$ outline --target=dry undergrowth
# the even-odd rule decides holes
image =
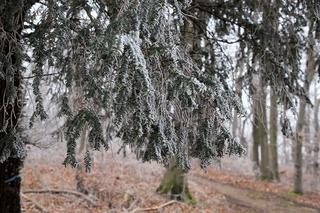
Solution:
[[[31,200],[35,200],[46,212],[59,212],[63,213],[72,212],[111,212],[144,212],[143,209],[153,212],[159,211],[165,212],[233,212],[226,204],[224,196],[213,191],[208,191],[205,187],[201,188],[191,182],[190,187],[192,192],[199,202],[195,205],[189,205],[184,203],[178,202],[171,203],[169,199],[163,197],[155,193],[156,188],[160,182],[162,176],[163,170],[160,165],[146,163],[146,164],[139,163],[132,159],[125,159],[119,160],[109,156],[104,159],[102,164],[96,162],[92,172],[88,174],[84,173],[82,175],[85,187],[89,194],[93,199],[97,199],[97,207],[79,197],[68,194],[55,194],[49,193],[35,194],[31,193],[26,194]],[[59,163],[51,164],[46,164],[41,162],[31,163],[27,161],[23,170],[23,191],[31,190],[44,190],[51,189],[76,191],[76,173],[74,169],[70,168],[66,168]],[[24,198],[23,206],[24,212],[41,212],[39,208],[33,203]]]
[[[197,205],[190,205],[179,202],[170,202],[170,200],[155,193],[156,188],[160,183],[164,169],[160,166],[154,163],[140,163],[131,157],[123,158],[120,156],[114,156],[110,154],[97,156],[95,161],[94,167],[91,173],[81,173],[84,189],[88,194],[81,196],[77,195],[76,184],[76,170],[71,168],[66,168],[61,165],[62,158],[58,160],[48,159],[45,153],[35,156],[31,154],[26,162],[22,172],[23,178],[23,212],[58,212],[69,213],[77,212],[81,213],[90,212],[98,213],[135,212],[179,212],[183,213],[194,212],[252,212],[252,209],[239,205],[233,204],[228,197],[203,183],[189,181],[191,191],[197,200]],[[294,196],[290,194],[288,188],[278,183],[269,183],[261,181],[255,181],[250,177],[224,172],[214,168],[209,168],[206,173],[199,169],[196,164],[191,173],[193,179],[197,177],[204,177],[213,182],[224,183],[232,185],[238,188],[245,188],[254,191],[258,191],[273,196],[284,197],[303,204],[320,208],[320,198],[319,194],[309,193],[303,196]],[[42,193],[26,193],[30,190],[42,190]],[[48,190],[56,190],[57,193],[48,192]],[[62,191],[72,192],[66,193]]]

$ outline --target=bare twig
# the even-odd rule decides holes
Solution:
[[[50,212],[47,210],[40,204],[36,201],[32,199],[25,195],[26,194],[21,193],[21,197],[22,197],[26,200],[32,203],[36,208],[42,212],[46,213]]]
[[[98,206],[95,200],[94,200],[88,196],[82,193],[76,191],[68,190],[59,190],[49,189],[47,190],[27,190],[22,193],[27,194],[27,193],[40,194],[64,194],[73,195],[77,197],[79,197],[86,201],[93,206],[96,207]]]
[[[142,212],[149,211],[155,211],[165,207],[171,205],[175,203],[177,203],[177,201],[176,200],[172,200],[168,202],[158,206],[149,208],[137,208],[131,211],[130,213]]]
[[[31,79],[37,77],[43,77],[55,75],[61,75],[61,72],[57,72],[55,73],[51,73],[40,75],[26,76],[22,78],[24,79]]]

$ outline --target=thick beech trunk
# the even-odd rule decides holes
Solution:
[[[174,199],[190,203],[195,203],[195,201],[192,195],[189,190],[188,185],[187,175],[184,171],[177,167],[177,166],[173,161],[166,171],[163,178],[161,183],[157,190],[157,192],[163,195],[169,196],[172,199]]]

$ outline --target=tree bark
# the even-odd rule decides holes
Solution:
[[[278,125],[277,121],[278,117],[277,98],[276,94],[271,90],[270,96],[270,110],[269,123],[270,147],[271,167],[272,175],[274,179],[279,180],[278,161],[278,156],[277,141]]]
[[[253,164],[253,169],[256,174],[258,170],[260,165],[259,150],[260,143],[259,142],[259,100],[258,88],[259,86],[259,81],[257,76],[253,76],[253,78],[251,82],[251,89],[252,87],[250,94],[252,97],[252,112],[253,116],[252,129],[252,152],[251,157]],[[252,60],[252,67],[256,66],[256,60],[254,55],[253,53]],[[260,174],[255,176],[258,176],[255,178],[260,178]]]
[[[310,137],[311,114],[311,106],[310,108],[307,104],[306,109],[305,120],[303,137],[304,145],[305,155],[304,159],[306,163],[306,173],[312,174],[312,166],[313,160],[312,162],[313,148],[313,138]]]
[[[319,115],[320,99],[317,99],[316,102],[314,110],[314,127],[315,133],[314,131],[314,136],[313,145],[314,143],[313,150],[313,173],[315,177],[318,177],[319,173],[319,160],[318,162],[319,156],[319,136],[320,138],[319,129],[320,131],[319,124]]]
[[[245,45],[242,43],[240,43],[240,49],[238,53],[237,60],[236,68],[236,72],[238,75],[235,80],[234,78],[235,84],[235,91],[241,101],[242,97],[242,80],[243,76],[245,59],[244,52]],[[240,137],[240,142],[243,142],[240,132],[241,132],[241,120],[242,119],[238,118],[238,114],[235,110],[233,113],[232,126],[232,136],[235,137]],[[245,144],[241,143],[241,145],[245,146]]]
[[[189,190],[187,178],[187,173],[186,173],[176,165],[175,161],[172,161],[169,167],[166,171],[163,178],[161,183],[157,190],[158,193],[169,196],[172,199],[174,199],[190,203],[195,203],[195,201],[192,195]]]
[[[0,74],[4,74],[4,76],[0,78],[0,98],[1,102],[0,111],[0,140],[3,144],[0,144],[0,156],[7,150],[9,154],[0,165],[0,213],[21,213],[20,192],[20,185],[21,179],[20,175],[20,170],[23,164],[22,154],[19,152],[24,151],[8,144],[12,143],[16,143],[16,135],[20,133],[17,128],[22,106],[21,87],[21,80],[22,48],[20,42],[24,21],[24,17],[25,11],[29,9],[37,1],[29,0],[9,0],[5,1],[0,1],[0,48],[1,66]]]
[[[255,167],[259,166],[260,170],[260,179],[267,180],[271,179],[271,175],[269,165],[269,151],[267,133],[266,110],[266,97],[265,88],[262,80],[261,75],[257,75],[255,83],[254,81],[253,104],[253,148],[252,159],[255,165],[253,166]],[[261,148],[261,160],[259,163],[259,145]]]
[[[9,158],[9,159],[4,162],[5,163],[0,163],[0,212],[3,213],[17,213],[21,212],[20,195],[20,185],[21,179],[19,175],[20,173],[20,169],[22,165],[22,160],[17,158]]]
[[[301,100],[300,103],[298,119],[297,124],[297,129],[295,138],[294,149],[294,192],[300,194],[304,193],[303,192],[302,179],[302,136],[301,134],[303,130],[305,113],[305,108],[306,104],[305,101]]]
[[[261,179],[264,180],[270,180],[271,178],[271,173],[269,163],[269,152],[268,137],[267,132],[268,126],[267,128],[266,108],[266,94],[263,85],[261,85],[260,97],[259,104],[259,117],[260,117],[258,125],[259,127],[258,131],[259,135],[259,140],[261,147],[261,162],[260,166],[261,174]],[[262,80],[263,79],[259,80],[262,81]]]
[[[305,98],[300,98],[299,105],[298,119],[297,122],[295,138],[294,149],[294,189],[293,189],[295,193],[301,194],[303,193],[302,176],[302,153],[303,133],[305,125],[305,119],[306,105],[307,103]],[[305,73],[304,86],[304,91],[308,94],[313,77],[315,73],[316,68],[315,53],[313,48],[314,44],[313,29],[314,31],[313,23],[311,22],[309,27],[309,31],[308,42],[309,42],[307,52],[307,64]]]
[[[254,100],[253,107],[254,108],[253,111],[254,111],[253,116],[254,116],[253,121],[253,131],[252,129],[253,136],[252,153],[252,160],[256,166],[259,166],[259,142],[258,125],[258,117],[256,111],[256,104]]]

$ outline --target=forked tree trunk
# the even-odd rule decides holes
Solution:
[[[192,195],[189,190],[187,177],[187,173],[186,173],[181,169],[177,166],[175,162],[171,162],[171,164],[165,173],[161,183],[157,190],[157,192],[163,195],[169,196],[171,199],[175,199],[181,201],[194,204],[196,202],[195,201]]]
[[[266,97],[265,88],[261,76],[257,76],[256,81],[254,84],[255,90],[253,96],[253,153],[252,158],[253,156],[254,167],[259,166],[260,170],[260,179],[267,180],[271,180],[271,175],[269,163],[269,151],[267,133],[266,109]],[[259,145],[261,148],[261,159],[259,163]]]
[[[272,180],[274,175],[273,169],[277,170],[277,159],[274,159],[277,157],[276,142],[277,138],[276,137],[276,123],[268,123],[272,125],[272,126],[269,132],[273,134],[271,139],[273,144],[271,145],[273,149],[270,148],[268,137],[268,131],[266,109],[266,93],[265,91],[266,87],[264,77],[260,75],[260,88],[261,92],[260,99],[261,114],[259,127],[261,148],[261,163],[260,167],[261,171],[261,179]],[[274,1],[262,1],[261,4],[263,7],[262,24],[265,28],[269,29],[271,36],[275,35],[277,31],[279,23],[278,24],[279,10],[281,4],[281,0],[276,0]],[[275,68],[270,60],[267,56],[263,54],[260,59],[261,68],[269,72],[273,72]],[[264,35],[262,42],[264,47],[268,47],[272,49],[277,50],[276,46],[278,42],[276,35],[275,37],[271,41],[269,36]],[[277,112],[277,100],[274,94],[272,98],[271,96],[271,101],[273,105],[273,110],[271,110],[271,114],[274,118],[274,122],[276,122]],[[276,50],[274,53],[274,57],[277,57],[278,54]],[[273,79],[274,82],[277,79]],[[273,159],[276,162],[272,162]]]

